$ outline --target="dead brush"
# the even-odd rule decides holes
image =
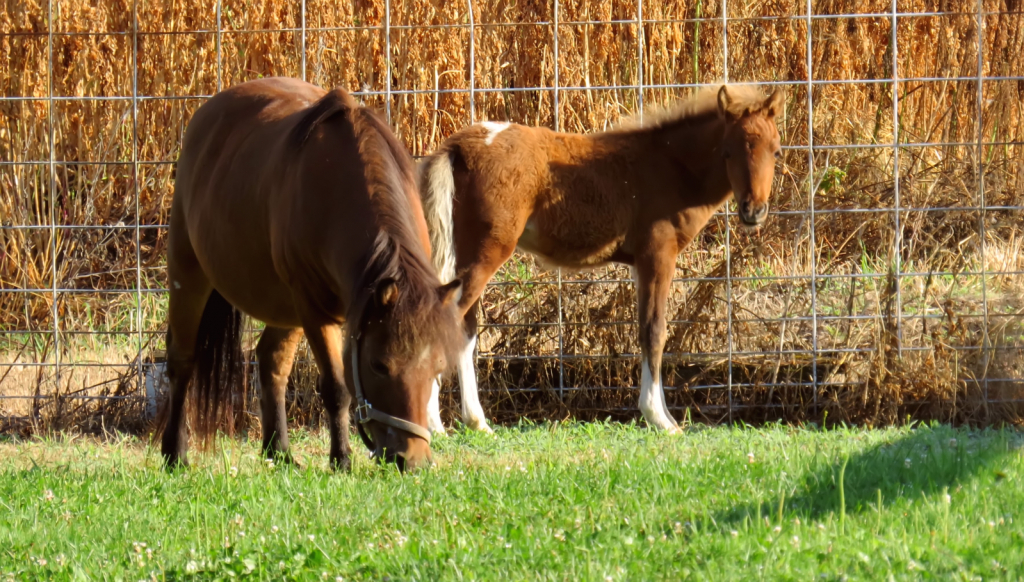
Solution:
[[[900,422],[908,415],[960,423],[1019,421],[1024,338],[1020,201],[1024,199],[1024,81],[1024,26],[1018,5],[1008,0],[983,0],[985,28],[978,32],[977,3],[908,1],[902,12],[950,12],[928,17],[900,17],[896,27],[897,108],[893,107],[893,70],[891,18],[856,17],[812,20],[809,56],[807,20],[742,20],[749,16],[804,15],[805,2],[729,4],[728,69],[732,81],[793,80],[781,128],[785,145],[806,146],[811,128],[815,146],[865,144],[859,149],[787,149],[772,204],[777,213],[755,237],[729,230],[730,253],[726,256],[726,217],[717,218],[679,258],[666,365],[669,406],[689,409],[696,420],[840,419],[873,425]],[[350,3],[308,1],[305,46],[301,46],[299,3],[222,3],[219,71],[215,12],[200,1],[137,3],[137,53],[132,54],[133,2],[55,2],[54,31],[100,33],[56,36],[49,52],[47,2],[19,0],[0,16],[0,95],[36,100],[0,100],[0,160],[35,164],[0,166],[0,395],[38,395],[42,400],[2,400],[4,422],[63,427],[116,418],[92,404],[79,409],[75,395],[142,394],[136,360],[151,364],[163,342],[163,265],[174,162],[189,115],[219,87],[267,75],[301,76],[303,47],[310,82],[371,92],[364,101],[388,113],[394,129],[418,156],[470,121],[468,16],[464,3],[392,1],[390,43],[382,30],[384,0]],[[554,108],[555,58],[550,4],[474,2],[474,119],[511,120],[575,131],[599,131],[638,111],[640,95],[621,86],[708,83],[724,77],[719,3],[645,3],[642,28],[632,0],[560,3],[557,116]],[[539,271],[529,259],[516,259],[484,297],[480,379],[485,405],[500,422],[517,418],[633,418],[638,380],[634,296],[626,268],[561,274]],[[291,413],[301,422],[319,423],[312,366],[297,364]],[[816,15],[886,12],[890,5],[869,0],[823,0],[812,6]],[[139,95],[183,97],[171,100],[48,101],[50,78],[55,97],[130,97],[135,61]],[[657,106],[686,94],[685,90],[645,87],[642,103]],[[807,78],[868,81],[814,85],[808,97]],[[977,71],[979,43],[983,76],[1009,78],[976,84]],[[20,365],[62,362],[61,371]]]

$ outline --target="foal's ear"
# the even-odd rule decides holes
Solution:
[[[776,118],[783,110],[785,99],[785,90],[781,88],[778,88],[766,99],[762,106],[762,109],[768,118]]]
[[[389,278],[381,281],[376,288],[375,295],[376,302],[379,307],[392,307],[397,303],[399,295],[399,290],[395,280]]]
[[[461,299],[462,293],[462,283],[460,279],[456,279],[446,284],[441,286],[437,289],[439,300],[443,305],[447,305],[455,303]]]
[[[724,85],[720,89],[717,96],[718,110],[719,116],[723,119],[730,121],[734,121],[740,117],[733,111],[734,101],[728,90],[728,86]]]

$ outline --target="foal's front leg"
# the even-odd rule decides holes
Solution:
[[[261,394],[262,447],[265,455],[271,459],[277,458],[285,462],[292,463],[293,459],[289,452],[285,403],[288,380],[293,364],[295,352],[302,334],[301,328],[277,328],[268,326],[264,331],[256,347],[260,378]]]
[[[349,421],[351,397],[344,384],[344,371],[342,351],[343,343],[343,335],[341,326],[331,324],[322,326],[309,325],[304,327],[307,340],[316,360],[321,373],[319,385],[321,396],[328,416],[330,437],[330,464],[335,470],[346,471],[350,468],[351,447],[349,441]]]
[[[638,299],[638,311],[640,330],[640,342],[642,350],[640,408],[647,423],[654,427],[674,433],[680,430],[668,409],[664,396],[661,375],[662,356],[666,338],[667,312],[667,301],[675,269],[677,250],[674,234],[657,237],[657,230],[637,256],[634,270]]]

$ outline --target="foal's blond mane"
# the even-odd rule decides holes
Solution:
[[[639,115],[630,116],[618,124],[613,130],[628,131],[644,128],[656,128],[691,119],[696,119],[717,113],[718,105],[718,94],[723,84],[717,84],[702,88],[690,97],[665,105],[652,105],[644,108],[642,122]],[[735,114],[740,114],[747,110],[760,108],[766,98],[758,87],[749,85],[727,85],[732,102],[730,108]]]

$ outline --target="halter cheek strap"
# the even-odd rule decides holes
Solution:
[[[376,448],[364,426],[372,420],[412,434],[426,440],[429,446],[431,439],[431,435],[428,429],[417,424],[385,413],[374,408],[364,397],[359,372],[359,358],[358,353],[360,335],[352,338],[351,356],[350,360],[356,403],[355,413],[358,431],[365,445],[372,450]]]

